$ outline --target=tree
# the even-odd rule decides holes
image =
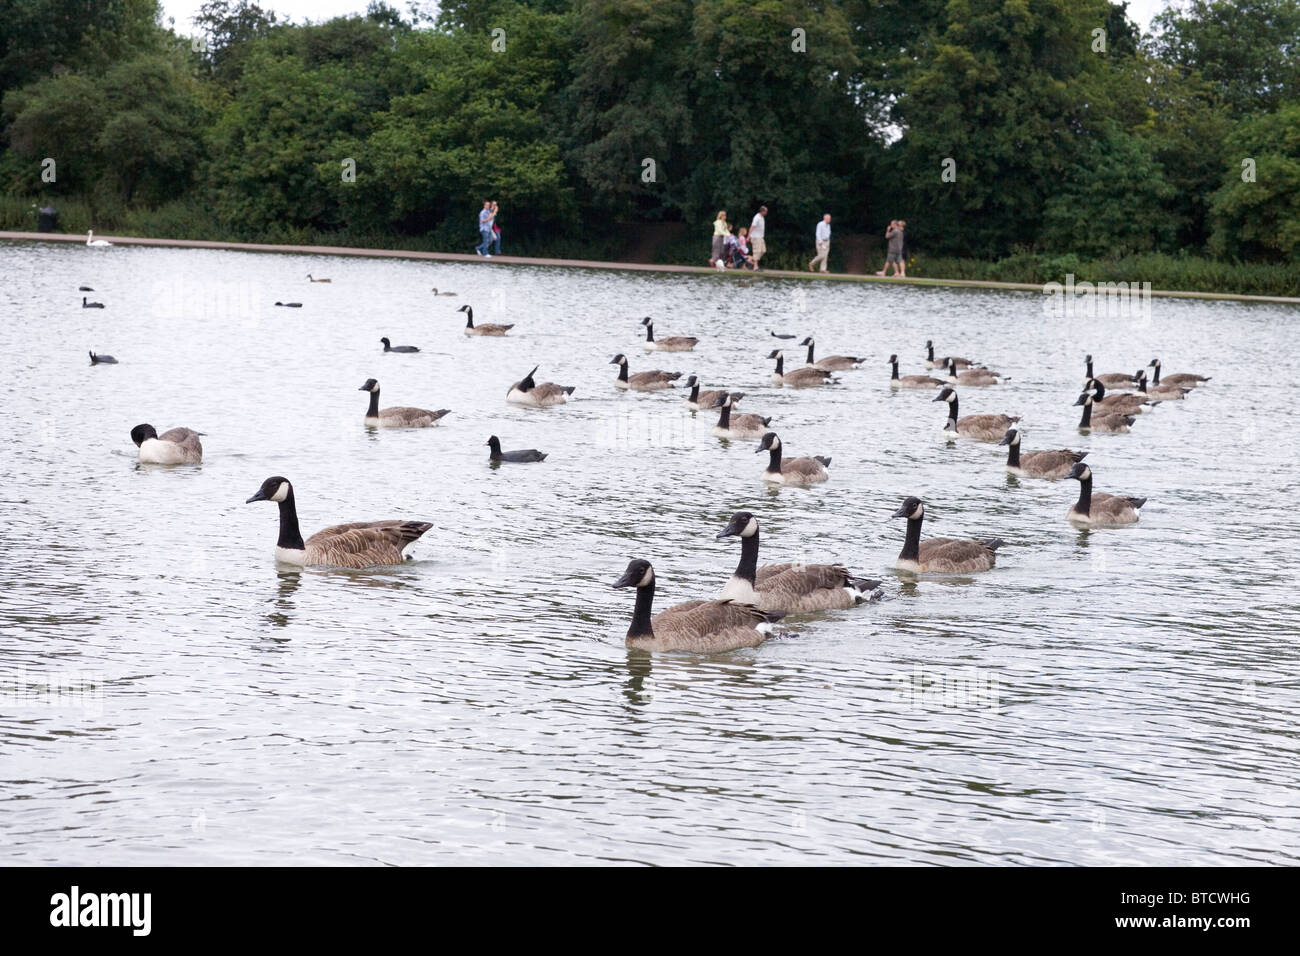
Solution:
[[[1277,112],[1244,120],[1229,137],[1226,152],[1231,158],[1222,186],[1214,196],[1211,211],[1213,227],[1210,248],[1216,255],[1243,258],[1294,259],[1300,251],[1300,101],[1282,105]],[[1254,160],[1253,177],[1242,164],[1244,160]]]

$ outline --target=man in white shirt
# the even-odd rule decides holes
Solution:
[[[765,216],[768,210],[766,206],[761,206],[753,218],[749,231],[750,253],[756,267],[760,265],[760,261],[765,251]]]
[[[817,225],[815,234],[817,255],[809,264],[809,271],[816,271],[814,267],[820,262],[821,266],[820,271],[824,273],[828,272],[828,260],[831,232],[831,216],[828,212]]]

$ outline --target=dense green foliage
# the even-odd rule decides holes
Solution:
[[[1146,268],[1189,286],[1220,280],[1241,286],[1246,262],[1287,286],[1300,240],[1300,0],[1190,0],[1160,15],[1146,37],[1108,0],[446,0],[435,18],[373,1],[365,14],[297,25],[248,0],[208,0],[192,37],[161,27],[157,0],[0,0],[0,161],[0,225],[31,226],[31,201],[51,199],[65,211],[65,224],[229,239],[367,243],[465,251],[475,242],[475,215],[485,197],[500,201],[508,251],[595,256],[627,254],[701,258],[717,208],[744,224],[760,202],[768,204],[771,264],[792,264],[810,252],[812,226],[824,210],[834,213],[837,235],[867,234],[875,250],[890,218],[906,217],[916,269],[1029,276],[1075,264],[1081,269]],[[669,252],[639,247],[637,223],[676,229]]]

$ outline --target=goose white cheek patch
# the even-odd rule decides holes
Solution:
[[[272,496],[271,500],[278,503],[284,502],[287,498],[289,489],[289,485],[286,483],[282,483],[276,493]]]

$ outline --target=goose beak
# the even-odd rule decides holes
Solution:
[[[640,576],[631,570],[628,570],[618,579],[610,585],[614,588],[623,588],[635,585],[638,581]]]
[[[726,401],[726,396],[722,395],[715,399],[710,407],[715,408],[721,407]]]
[[[245,503],[250,503],[258,501],[267,500],[267,498],[263,490],[259,489],[255,494],[247,499]]]
[[[905,506],[901,506],[893,513],[891,517],[894,518],[909,517]]]
[[[1006,445],[1010,444],[1011,440],[1010,435],[1005,435],[998,443],[998,445]]]
[[[1074,404],[1076,406],[1080,406],[1086,404],[1086,400],[1085,395],[1080,395]]]
[[[944,399],[941,393],[940,395],[936,395],[936,397],[931,401],[935,402],[944,400]]]

